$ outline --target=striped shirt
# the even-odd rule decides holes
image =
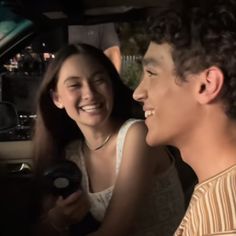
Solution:
[[[204,182],[197,185],[196,186],[190,202],[189,206],[183,219],[180,225],[176,231],[174,236],[211,236],[216,235],[221,236],[225,235],[229,236],[233,235],[236,236],[236,164],[222,172]]]

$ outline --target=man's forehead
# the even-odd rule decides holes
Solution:
[[[143,66],[157,66],[161,65],[161,57],[160,59],[156,58],[153,57],[147,54],[146,53],[142,61]]]
[[[143,59],[143,65],[154,65],[156,66],[160,65],[166,61],[172,59],[171,53],[171,49],[170,45],[165,43],[163,44],[158,44],[154,42],[150,42],[150,43],[146,52]]]

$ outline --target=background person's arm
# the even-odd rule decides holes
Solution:
[[[120,73],[121,69],[121,60],[122,62],[121,52],[119,46],[112,46],[114,47],[107,48],[104,52],[108,58],[112,61],[118,72]]]
[[[118,72],[120,72],[121,68],[122,57],[120,49],[120,41],[118,35],[116,31],[115,26],[113,23],[108,23],[100,25],[100,33],[99,31],[100,39],[100,46],[101,48],[104,52],[110,59],[112,61]]]

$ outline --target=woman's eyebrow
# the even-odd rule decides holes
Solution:
[[[70,76],[66,78],[63,83],[65,84],[69,82],[72,82],[77,81],[81,79],[81,77],[77,76]]]
[[[98,70],[94,72],[93,75],[101,74],[105,74],[106,72],[103,70]]]
[[[81,76],[70,76],[68,77],[64,80],[63,84],[74,82],[80,81],[82,78]],[[92,77],[98,75],[102,75],[106,73],[102,70],[98,70],[96,71],[91,75]]]

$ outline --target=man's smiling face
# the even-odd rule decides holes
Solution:
[[[145,122],[148,128],[148,132],[146,140],[149,145],[169,144],[174,145],[181,136],[186,133],[191,126],[192,122],[196,119],[197,115],[196,102],[194,96],[194,85],[196,80],[193,78],[186,82],[181,82],[175,73],[175,68],[171,53],[171,48],[169,44],[158,44],[151,42],[143,58],[143,72],[140,84],[136,89],[134,93],[134,99],[143,103],[143,107],[146,119]]]

